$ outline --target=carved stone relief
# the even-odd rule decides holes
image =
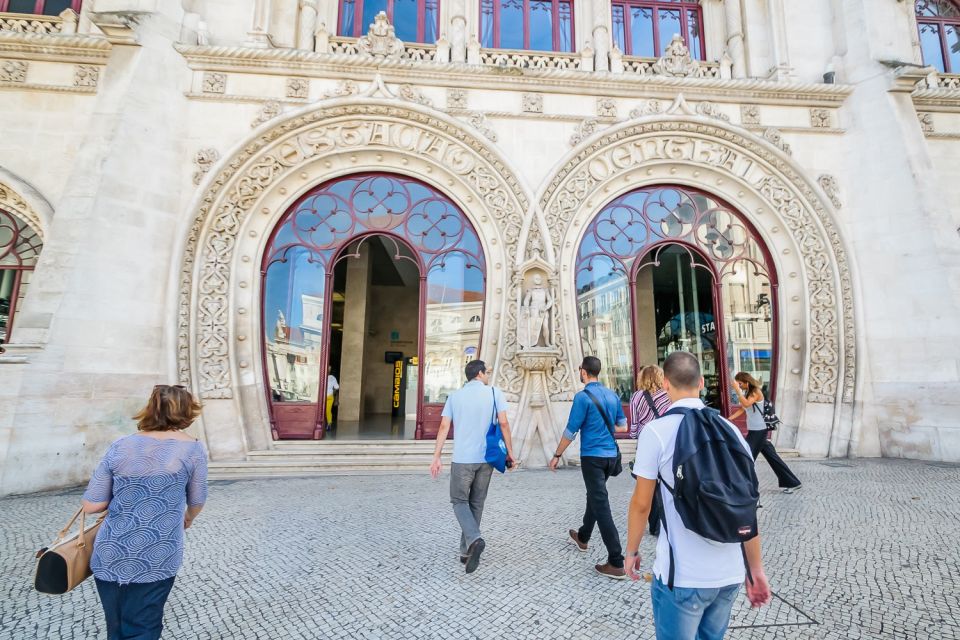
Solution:
[[[918,118],[921,125],[922,130],[924,134],[930,134],[935,132],[933,117],[931,113],[918,113]]]
[[[399,86],[397,93],[400,98],[407,101],[427,106],[432,106],[432,101],[423,94],[421,90],[409,84],[404,84]]]
[[[304,78],[288,78],[286,81],[286,97],[290,98],[301,99],[309,98],[309,81]]]
[[[280,115],[282,111],[282,105],[277,101],[271,100],[264,103],[257,116],[251,123],[251,128],[255,128],[268,121]]]
[[[818,183],[827,195],[834,207],[838,209],[842,207],[842,203],[839,197],[839,185],[837,180],[833,175],[825,174],[818,177]]]
[[[834,221],[813,189],[793,167],[763,144],[726,128],[681,120],[661,121],[623,126],[585,147],[567,163],[549,184],[540,201],[553,245],[559,247],[572,224],[585,224],[578,216],[600,204],[586,205],[588,197],[604,184],[611,183],[621,174],[648,163],[677,162],[702,163],[750,184],[752,189],[765,200],[788,229],[796,245],[800,248],[805,266],[806,287],[810,308],[808,401],[833,404],[839,389],[845,400],[852,400],[856,373],[856,353],[851,276],[845,250]]]
[[[812,128],[830,128],[832,125],[832,117],[831,113],[828,109],[818,108],[812,108],[810,111],[810,120]]]
[[[85,87],[96,88],[99,81],[100,67],[89,65],[76,65],[74,76],[74,85],[78,87]]]
[[[617,119],[617,105],[615,99],[602,97],[597,98],[596,109],[597,116],[601,118],[613,119]]]
[[[213,148],[206,148],[198,151],[194,158],[194,164],[198,167],[193,176],[193,183],[198,186],[212,166],[219,160],[220,156],[219,152]]]
[[[767,127],[763,133],[763,138],[775,146],[788,155],[792,155],[791,146],[784,140],[780,131],[772,127]]]
[[[655,115],[662,113],[663,107],[659,101],[650,99],[644,102],[639,106],[633,109],[629,113],[629,118],[634,119],[646,116]]]
[[[201,198],[189,234],[181,272],[178,313],[178,366],[180,382],[189,385],[195,370],[197,390],[204,399],[233,397],[229,305],[232,265],[239,232],[257,201],[281,179],[326,156],[385,149],[416,155],[458,177],[479,198],[478,209],[488,216],[502,239],[506,262],[512,264],[517,254],[516,243],[529,202],[516,176],[480,138],[436,116],[395,103],[368,103],[325,107],[279,123],[250,142],[227,164]],[[504,338],[497,358],[497,385],[517,389],[523,380],[514,358],[516,350],[516,304],[504,320]],[[191,359],[196,358],[196,370],[191,365]],[[502,268],[499,259],[494,269]]]
[[[543,95],[538,93],[523,93],[522,98],[522,111],[526,113],[543,113]]]
[[[357,47],[360,53],[376,57],[388,59],[400,59],[404,50],[403,42],[395,36],[395,29],[389,21],[385,12],[381,11],[376,16],[367,33],[358,40]]]
[[[3,209],[16,215],[28,223],[43,241],[45,232],[44,224],[40,216],[29,203],[12,188],[0,181],[0,209]]]
[[[570,138],[570,145],[575,146],[597,131],[600,121],[594,118],[589,118],[582,121]]]
[[[28,66],[27,61],[13,60],[3,60],[0,64],[0,81],[4,82],[25,83]]]
[[[679,34],[675,33],[663,56],[652,66],[655,74],[673,77],[692,77],[698,74],[700,66],[700,62],[692,58],[689,50]]]
[[[203,74],[202,91],[204,93],[223,94],[226,88],[226,74],[218,72],[206,72]]]
[[[720,120],[728,123],[730,120],[729,116],[724,113],[717,108],[716,105],[710,102],[699,102],[696,108],[696,113],[702,115]]]
[[[453,109],[458,110],[467,108],[467,92],[465,89],[457,88],[447,88],[447,101],[446,105],[448,109]]]
[[[345,80],[338,83],[338,85],[333,89],[328,90],[323,94],[323,98],[327,99],[331,98],[335,98],[359,94],[359,86],[354,80]]]
[[[556,305],[556,293],[554,288],[547,283],[548,274],[543,268],[532,268],[524,274],[517,332],[517,341],[521,351],[545,348],[550,349],[555,348],[555,331],[554,320]]]
[[[477,111],[471,113],[467,119],[471,126],[478,130],[482,134],[493,142],[497,142],[497,134],[493,129],[484,113]]]
[[[761,124],[760,110],[757,105],[741,105],[741,121],[744,126],[757,126]]]

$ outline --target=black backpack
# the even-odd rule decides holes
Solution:
[[[675,406],[664,415],[681,415],[683,419],[677,430],[673,460],[671,484],[659,475],[659,481],[673,496],[675,508],[685,528],[709,540],[724,543],[742,543],[758,535],[757,512],[759,500],[758,480],[753,459],[749,451],[745,449],[738,434],[731,428],[716,410],[710,408],[696,409]],[[673,590],[674,574],[674,552],[671,544],[668,587]],[[661,508],[661,520],[669,544],[669,535],[665,513]]]
[[[763,401],[762,416],[768,430],[773,431],[777,429],[781,422],[780,418],[777,416],[773,402],[767,399]]]

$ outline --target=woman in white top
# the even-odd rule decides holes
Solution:
[[[778,478],[779,487],[786,493],[792,493],[801,487],[802,483],[789,468],[776,451],[768,436],[769,431],[763,416],[764,398],[760,382],[746,372],[738,372],[735,377],[732,387],[736,393],[740,407],[730,418],[731,421],[746,412],[748,433],[746,439],[755,460],[762,454]]]
[[[333,423],[333,415],[332,411],[335,401],[337,393],[340,388],[336,377],[332,373],[332,367],[328,367],[328,373],[325,403],[325,408],[326,426],[327,430],[332,429]]]

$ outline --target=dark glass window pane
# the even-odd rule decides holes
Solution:
[[[946,25],[945,30],[945,37],[947,44],[947,55],[949,62],[947,73],[960,73],[960,25]]]
[[[626,45],[624,17],[624,7],[614,5],[612,11],[612,17],[613,35],[614,41],[621,52],[628,52]]]
[[[935,66],[940,72],[945,72],[942,48],[941,46],[939,25],[920,23],[919,28],[921,45],[923,60],[926,65]]]
[[[360,29],[362,33],[366,33],[369,29],[369,25],[373,23],[377,14],[382,11],[387,13],[387,0],[364,0],[363,5],[363,20]]]
[[[10,0],[7,11],[13,13],[19,13],[34,14],[36,4],[35,0]]]
[[[675,35],[683,35],[680,12],[677,10],[658,10],[659,30],[659,48],[658,55],[664,55],[669,44]]]
[[[49,15],[56,16],[72,6],[72,0],[46,0],[43,9],[43,15]]]
[[[500,15],[500,40],[499,44],[500,48],[515,49],[524,49],[523,28],[524,24],[523,15],[523,0],[501,0]]]
[[[485,48],[494,48],[493,30],[494,16],[494,0],[482,0],[480,9],[481,31],[481,46]]]
[[[653,9],[638,7],[631,7],[631,48],[629,52],[630,55],[642,57],[654,57],[655,53],[653,33]]]
[[[696,60],[700,60],[704,59],[702,44],[700,38],[700,28],[698,12],[694,10],[690,10],[687,14],[687,24],[688,30],[687,45],[690,51],[691,57]]]
[[[394,0],[393,11],[393,18],[392,22],[395,28],[395,33],[398,38],[405,42],[417,42],[417,33],[418,13],[417,0]]]
[[[553,9],[551,0],[531,0],[529,4],[530,6],[530,44],[529,48],[532,50],[553,50]]]
[[[355,4],[354,0],[341,0],[340,10],[341,20],[341,27],[338,35],[350,37],[354,36],[355,22]]]
[[[573,52],[572,36],[573,32],[572,13],[572,3],[563,1],[558,4],[559,10],[559,51],[564,52]]]
[[[425,0],[424,19],[424,35],[423,42],[431,44],[436,42],[438,38],[437,30],[438,20],[438,0]]]

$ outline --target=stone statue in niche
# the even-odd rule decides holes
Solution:
[[[279,342],[285,342],[288,340],[287,331],[287,326],[284,314],[283,314],[282,310],[278,310],[278,314],[275,329],[275,339]]]
[[[526,290],[521,305],[518,326],[518,343],[522,349],[552,347],[551,328],[551,322],[554,304],[554,297],[549,289],[544,286],[544,277],[540,274],[534,274],[531,280],[531,286]]]

